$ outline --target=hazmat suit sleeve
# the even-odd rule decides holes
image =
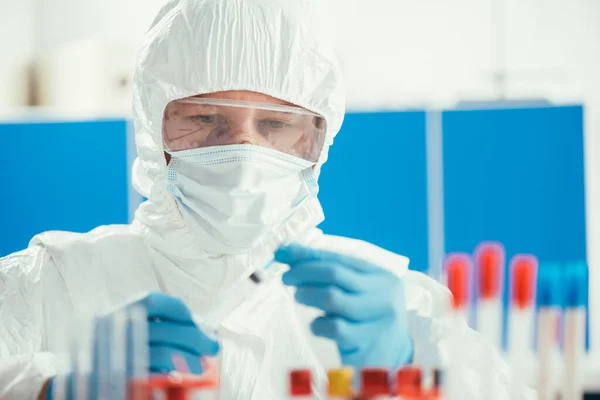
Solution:
[[[45,308],[53,305],[44,303],[44,276],[47,271],[57,271],[52,260],[43,246],[38,245],[0,259],[0,400],[36,399],[46,380],[56,373],[57,357],[49,352],[44,352],[46,338],[45,331]]]

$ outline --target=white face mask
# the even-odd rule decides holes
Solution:
[[[275,233],[306,200],[316,196],[318,188],[312,169],[314,163],[272,149],[251,145],[227,145],[172,152],[168,167],[167,190],[177,198],[185,222],[199,238],[205,250],[213,253],[228,254],[247,251],[267,236]]]

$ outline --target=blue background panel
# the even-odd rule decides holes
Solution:
[[[483,240],[499,240],[506,246],[507,258],[517,253],[533,253],[542,261],[559,261],[586,260],[583,137],[583,110],[581,106],[507,109],[443,112],[445,239],[446,251],[472,251],[477,243]]]
[[[99,225],[128,222],[128,195],[126,144],[127,122],[123,120],[108,120],[104,121],[18,124],[0,124],[0,140],[2,151],[0,159],[0,181],[2,188],[0,215],[0,257],[25,248],[32,236],[47,230],[65,230],[85,233]]]
[[[581,106],[519,109],[452,111],[443,113],[445,246],[447,252],[456,251],[472,252],[478,243],[485,240],[501,241],[506,249],[507,262],[517,253],[532,253],[542,262],[566,262],[586,259],[585,202],[583,136],[583,110]],[[503,292],[503,321],[505,329],[508,316],[508,290]],[[509,274],[507,269],[504,273],[504,288],[508,287]],[[503,330],[503,346],[507,345],[507,331]]]
[[[325,233],[350,237],[365,240],[389,250],[411,257],[410,268],[423,271],[428,267],[427,239],[426,134],[426,116],[424,112],[392,112],[388,113],[347,113],[343,127],[330,150],[329,159],[324,166],[319,181],[320,189],[319,198],[323,206],[326,218],[320,226]]]

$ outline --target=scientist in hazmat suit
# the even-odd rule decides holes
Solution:
[[[345,99],[341,73],[321,21],[324,17],[307,0],[171,0],[163,7],[147,33],[135,74],[133,101],[138,158],[133,167],[133,185],[147,200],[138,207],[132,225],[102,226],[86,234],[47,232],[34,237],[27,249],[0,259],[0,392],[2,399],[42,399],[57,373],[64,331],[73,315],[123,308],[141,293],[151,293],[138,299],[150,316],[149,335],[150,372],[159,373],[173,370],[173,353],[182,356],[194,373],[200,370],[199,357],[219,353],[221,368],[221,399],[283,399],[290,367],[311,367],[322,382],[325,368],[337,365],[399,367],[409,364],[436,366],[451,361],[462,378],[465,399],[477,399],[483,379],[479,374],[481,356],[488,353],[479,335],[449,316],[449,291],[421,273],[408,271],[408,259],[361,241],[325,235],[316,227],[324,218],[317,196],[319,171],[343,119]],[[273,260],[290,268],[281,277],[264,283],[221,322],[218,343],[205,337],[191,321],[212,309],[227,290]],[[498,398],[507,398],[512,376],[498,357],[487,361]],[[459,360],[450,360],[458,343],[464,347]]]

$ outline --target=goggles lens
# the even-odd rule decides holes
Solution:
[[[165,147],[169,152],[214,146],[237,144],[251,144],[271,148],[309,161],[316,162],[322,149],[326,131],[326,121],[319,115],[298,107],[270,104],[207,98],[187,98],[170,102],[166,107],[163,119],[163,139]]]

